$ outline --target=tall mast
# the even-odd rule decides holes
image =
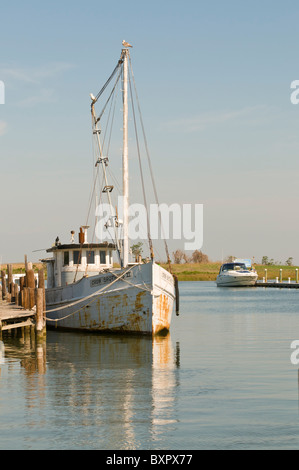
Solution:
[[[128,56],[129,52],[128,49],[123,49],[123,78],[124,82],[123,84],[124,88],[123,93],[123,265],[125,268],[128,264],[129,248],[128,225],[129,219],[128,215],[129,209],[129,176],[128,153]]]

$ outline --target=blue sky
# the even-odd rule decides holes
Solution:
[[[133,44],[132,59],[161,203],[204,203],[204,250],[214,261],[231,254],[240,257],[254,257],[258,261],[265,255],[278,261],[284,261],[291,256],[299,263],[298,237],[299,225],[297,213],[299,164],[299,107],[290,103],[290,83],[299,78],[297,54],[299,4],[295,1],[167,1],[86,2],[70,1],[45,3],[30,1],[1,4],[0,56],[0,78],[5,84],[5,105],[0,105],[1,210],[0,255],[2,262],[22,261],[25,253],[35,261],[44,254],[32,252],[51,245],[57,235],[69,237],[69,231],[80,226],[85,220],[92,174],[89,92],[97,93],[113,69],[120,55],[122,38]],[[170,246],[171,252],[182,246],[174,241]]]

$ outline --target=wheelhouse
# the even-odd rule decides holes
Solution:
[[[106,243],[94,244],[87,244],[82,246],[82,244],[60,244],[56,242],[54,246],[47,250],[48,253],[53,253],[53,257],[42,260],[47,266],[47,287],[50,288],[65,286],[78,281],[84,277],[93,276],[98,274],[113,267],[113,250],[115,250],[115,245]]]

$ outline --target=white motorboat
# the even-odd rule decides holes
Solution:
[[[221,266],[220,271],[218,275],[216,280],[217,286],[222,287],[239,287],[254,286],[258,278],[258,275],[255,269],[251,269],[247,267],[245,263],[237,262],[232,263],[226,263]]]

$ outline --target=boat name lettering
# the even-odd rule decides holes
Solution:
[[[114,280],[116,280],[116,277],[112,275],[108,275],[100,278],[94,279],[90,281],[90,286],[93,287],[111,282]],[[129,272],[122,276],[122,280],[124,278],[132,277],[132,273],[130,272]]]

